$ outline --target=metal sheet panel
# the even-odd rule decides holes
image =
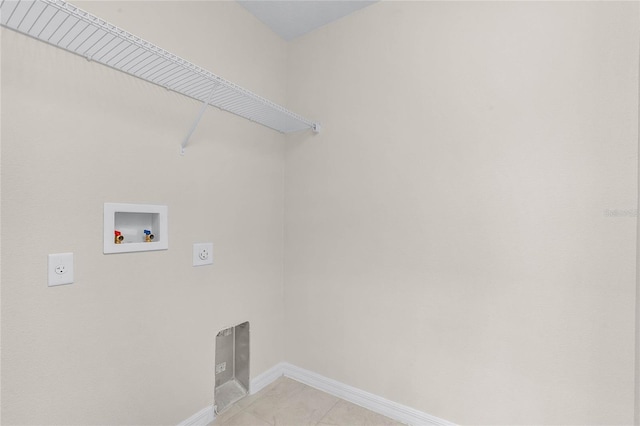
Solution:
[[[216,375],[215,384],[215,404],[216,412],[220,413],[237,401],[247,395],[249,391],[250,375],[249,369],[250,363],[250,344],[249,321],[223,330],[216,335],[215,364]]]

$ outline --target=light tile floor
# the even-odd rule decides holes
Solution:
[[[245,397],[217,416],[215,421],[207,426],[302,426],[307,425],[330,426],[398,426],[402,424],[391,419],[288,378],[282,377],[256,394]]]

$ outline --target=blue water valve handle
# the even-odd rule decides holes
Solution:
[[[154,235],[150,233],[152,232],[150,230],[146,230],[145,228],[144,232],[145,236],[145,242],[152,242],[154,239]]]

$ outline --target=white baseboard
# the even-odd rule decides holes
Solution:
[[[445,420],[400,404],[394,402],[370,393],[287,363],[284,363],[284,375],[305,384],[355,404],[403,423],[410,425],[451,426],[455,426],[455,424]]]
[[[390,418],[409,425],[422,426],[455,426],[455,424],[445,420],[397,403],[326,377],[320,375],[285,362],[282,362],[252,379],[250,385],[250,393],[255,394],[283,375],[300,382]],[[215,417],[212,405],[211,406],[203,409],[178,425],[179,426],[204,426],[213,421]]]
[[[205,426],[214,420],[215,418],[213,406],[209,406],[204,408],[197,413],[193,415],[187,419],[181,422],[178,426]]]
[[[273,382],[284,374],[284,369],[285,363],[280,363],[275,365],[275,366],[252,379],[250,383],[250,394],[255,394]],[[208,406],[198,412],[182,422],[177,426],[205,426],[215,420],[215,414],[213,406]]]
[[[252,379],[250,383],[250,394],[254,394],[258,392],[273,382],[280,377],[284,375],[285,368],[287,364],[283,362],[277,364],[273,367]]]

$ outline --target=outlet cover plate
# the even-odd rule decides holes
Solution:
[[[193,246],[193,266],[203,266],[213,264],[213,243],[195,243]]]
[[[57,254],[48,254],[48,286],[55,286],[67,284],[72,284],[74,281],[74,262],[73,253],[61,253]]]

